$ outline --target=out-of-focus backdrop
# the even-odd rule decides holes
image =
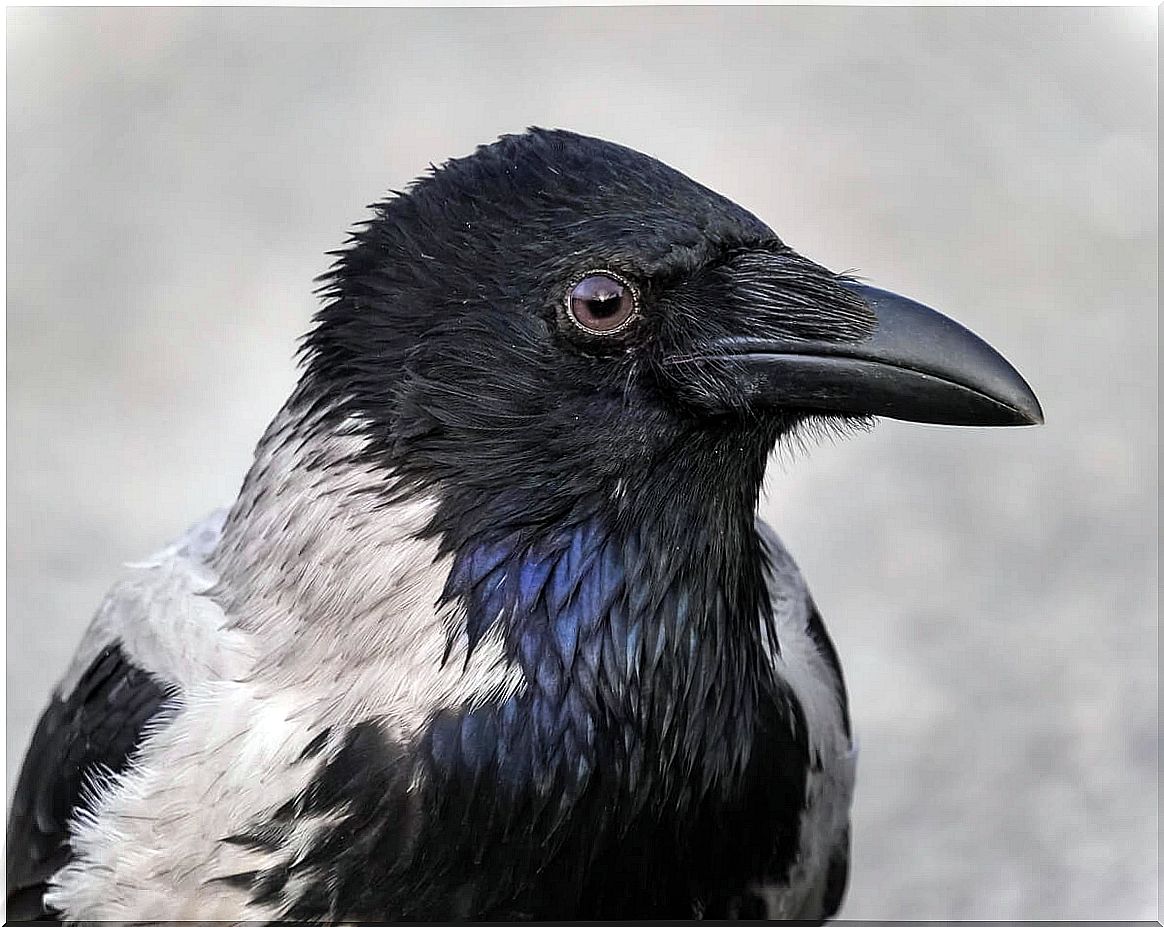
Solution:
[[[8,588],[8,791],[39,709],[119,564],[157,549],[209,509],[232,500],[257,437],[294,382],[293,349],[315,306],[312,281],[369,203],[439,161],[531,124],[571,128],[645,150],[749,207],[806,255],[944,309],[989,339],[1025,373],[1043,401],[1048,424],[1040,429],[960,430],[882,422],[874,432],[773,463],[765,509],[804,569],[844,659],[861,746],[848,918],[1156,918],[1158,893],[1158,269],[1157,12],[1150,9],[703,8],[543,9],[12,9],[8,10]]]

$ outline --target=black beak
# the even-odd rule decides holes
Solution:
[[[915,301],[863,284],[847,282],[843,285],[863,297],[877,319],[872,334],[858,341],[789,340],[779,341],[751,338],[720,339],[713,348],[715,358],[742,364],[751,395],[787,408],[858,415],[885,416],[910,421],[952,425],[1000,426],[1042,424],[1043,415],[1039,402],[1026,381],[999,353],[970,331],[945,316]]]

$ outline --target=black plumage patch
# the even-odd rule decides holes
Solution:
[[[323,749],[327,742],[331,732],[331,728],[325,728],[312,739],[300,754],[299,761],[302,762],[318,755]]]
[[[834,849],[828,864],[821,916],[823,921],[835,916],[839,910],[848,884],[850,859],[850,830],[846,827],[839,843]]]
[[[55,695],[40,719],[24,761],[12,803],[7,832],[7,872],[8,916],[10,920],[43,918],[46,914],[42,901],[47,879],[69,861],[68,821],[86,804],[91,776],[121,773],[141,741],[146,724],[159,718],[169,697],[165,688],[144,671],[130,663],[117,644],[106,645],[67,696]]]
[[[281,866],[241,876],[256,903],[290,904],[285,916],[298,920],[337,918],[366,920],[535,919],[634,917],[690,918],[694,912],[728,912],[748,877],[786,869],[796,850],[800,807],[788,797],[803,793],[803,743],[796,741],[785,718],[773,716],[757,734],[756,750],[738,778],[694,802],[681,796],[703,772],[698,761],[689,770],[668,772],[644,756],[639,778],[627,779],[624,769],[597,760],[596,771],[581,787],[571,787],[564,769],[514,789],[499,788],[497,756],[485,763],[433,758],[427,741],[418,754],[405,753],[372,724],[359,726],[305,794],[300,815],[347,811],[291,869]],[[292,874],[298,876],[299,894],[286,899],[281,892]]]

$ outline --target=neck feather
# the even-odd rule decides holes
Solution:
[[[221,578],[219,596],[240,625],[271,644],[266,662],[317,674],[320,663],[337,671],[369,664],[371,653],[403,661],[400,641],[405,623],[448,670],[462,670],[479,657],[491,666],[504,662],[524,680],[526,711],[554,749],[535,751],[548,762],[571,762],[599,750],[623,751],[625,762],[666,764],[678,756],[706,756],[709,780],[732,774],[747,763],[745,733],[773,684],[763,642],[771,638],[771,617],[754,514],[765,449],[741,442],[691,446],[652,467],[645,482],[625,480],[609,491],[584,495],[552,524],[456,518],[439,488],[400,482],[369,447],[360,424],[293,398],[265,434],[214,559]],[[744,753],[718,749],[721,744],[743,745]]]
[[[513,768],[502,775],[520,779],[523,770],[550,779],[560,774],[580,788],[595,763],[624,770],[624,784],[646,777],[660,781],[699,757],[700,770],[687,769],[692,789],[739,780],[748,765],[762,706],[770,703],[776,685],[763,642],[773,640],[762,553],[754,522],[755,490],[734,483],[690,484],[691,473],[673,465],[656,474],[661,484],[628,496],[588,504],[555,527],[534,531],[521,524],[464,539],[457,545],[444,599],[463,603],[469,652],[482,638],[499,631],[511,659],[520,665],[528,689],[515,699],[510,715],[493,715],[472,755],[463,755],[465,716],[450,715],[433,731],[436,754],[472,764],[493,762],[499,749]]]

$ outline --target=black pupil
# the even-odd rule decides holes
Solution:
[[[592,297],[583,299],[587,314],[596,318],[605,319],[617,313],[621,305],[621,295],[616,293],[605,293]]]

